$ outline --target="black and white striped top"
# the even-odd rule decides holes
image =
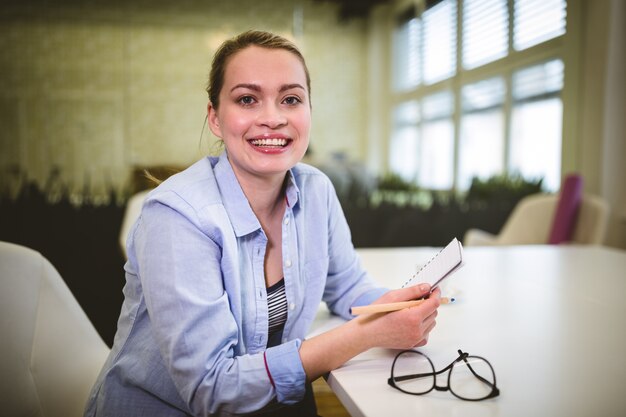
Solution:
[[[287,319],[287,300],[285,290],[284,278],[270,287],[267,288],[267,298],[268,306],[269,330],[268,332],[270,335],[282,329]]]

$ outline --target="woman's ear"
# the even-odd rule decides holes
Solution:
[[[207,106],[208,118],[208,124],[209,128],[214,135],[222,139],[222,134],[219,120],[216,109],[210,101]]]

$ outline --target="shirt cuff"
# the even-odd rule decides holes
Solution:
[[[278,403],[292,404],[298,402],[304,398],[306,376],[299,353],[299,349],[301,344],[301,340],[296,339],[286,343],[267,349],[265,353],[266,367],[275,386]]]

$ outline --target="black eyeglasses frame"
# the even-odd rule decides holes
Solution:
[[[433,390],[442,391],[449,391],[456,397],[465,401],[481,401],[499,396],[500,392],[496,385],[496,376],[493,368],[489,361],[482,357],[471,355],[461,350],[457,351],[459,355],[456,359],[443,369],[436,371],[433,363],[429,357],[421,352],[412,349],[399,352],[394,359],[391,369],[391,374],[387,381],[390,386],[404,393],[412,395],[425,395]],[[482,382],[491,387],[490,393],[483,397],[477,398],[466,398],[455,393],[451,388],[450,383],[452,372],[450,372],[455,365],[463,360],[474,376]],[[394,370],[396,362],[400,356],[408,352],[417,353],[427,359],[431,366],[433,372],[417,374],[404,375],[394,378]],[[402,381],[412,379],[422,378],[425,377],[432,377],[433,384],[428,390],[420,393],[406,391],[397,385],[394,381]],[[485,362],[489,367],[493,375],[493,383],[484,378],[476,373],[468,361],[469,358],[479,359]],[[438,386],[436,383],[436,376],[448,371],[447,386]]]

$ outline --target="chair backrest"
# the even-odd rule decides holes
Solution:
[[[575,228],[573,233],[572,242],[576,243],[600,245],[604,243],[607,232],[610,214],[610,207],[608,203],[600,197],[592,195],[584,195],[579,209]]]
[[[0,241],[0,400],[2,415],[13,416],[78,417],[83,415],[85,404],[90,390],[109,352],[108,348],[99,335],[55,268],[39,253],[25,247]]]
[[[141,212],[144,201],[151,190],[150,188],[139,192],[131,196],[128,201],[125,210],[122,222],[119,238],[119,243],[123,253],[126,257],[126,243],[130,229],[138,218]]]
[[[544,244],[548,243],[551,230],[559,198],[558,194],[534,194],[524,198],[518,203],[505,223],[496,240],[498,245]],[[602,244],[605,238],[609,216],[609,205],[601,197],[590,195],[583,195],[576,217],[575,225],[570,243],[585,244]]]
[[[548,242],[548,238],[553,218],[557,203],[558,196],[550,194],[535,194],[522,198],[515,207],[506,221],[497,237],[497,243],[504,245],[545,244]]]

